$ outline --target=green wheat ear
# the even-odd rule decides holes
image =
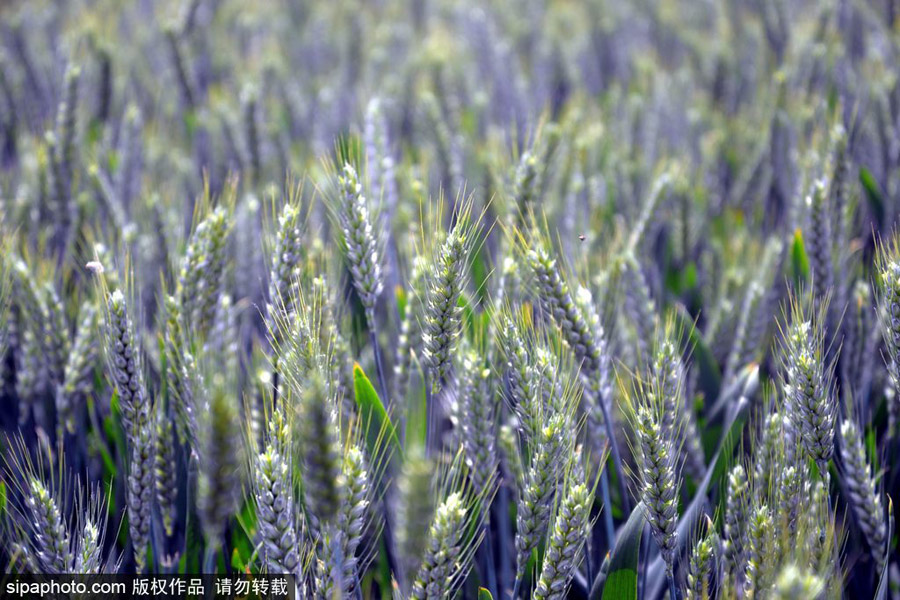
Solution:
[[[900,388],[900,235],[896,235],[887,242],[882,241],[879,245],[875,263],[876,269],[876,282],[879,321],[881,333],[887,348],[886,359],[888,363],[888,370],[893,382],[894,388]],[[895,396],[889,406],[889,414],[896,422],[896,415],[900,413],[900,395]],[[894,421],[891,426],[892,431],[897,425]]]
[[[224,541],[224,533],[229,519],[238,511],[241,485],[240,475],[243,449],[237,401],[230,387],[218,377],[212,375],[209,380],[205,403],[207,410],[200,419],[198,442],[199,474],[197,491],[199,512],[205,537],[212,548],[219,548]]]
[[[744,591],[751,598],[757,597],[768,588],[773,569],[772,550],[774,532],[771,512],[767,505],[760,505],[751,516],[748,529],[748,549]]]
[[[705,531],[701,539],[697,540],[691,551],[685,596],[687,600],[705,600],[711,597],[712,593],[713,578],[717,576],[719,569],[720,541],[712,519],[705,515],[704,523]]]
[[[465,503],[461,492],[453,492],[438,506],[428,533],[429,543],[421,566],[412,587],[412,597],[419,599],[443,597],[449,594],[451,581],[461,553],[467,517],[470,509]]]
[[[406,307],[400,327],[395,357],[394,372],[394,398],[406,399],[414,362],[414,357],[421,355],[422,332],[421,325],[424,317],[425,283],[428,267],[427,259],[420,256],[414,256],[412,263]]]
[[[435,506],[435,499],[432,493],[432,479],[436,466],[420,449],[407,454],[397,481],[397,512],[398,530],[397,534],[401,563],[401,578],[408,581],[415,576],[428,541],[422,533],[429,529]]]
[[[728,474],[727,487],[727,497],[725,509],[724,542],[724,552],[726,563],[726,569],[732,576],[736,582],[742,580],[743,574],[739,571],[743,564],[747,543],[747,529],[749,521],[749,485],[744,467],[739,464],[734,466]]]
[[[453,349],[461,332],[461,318],[462,310],[458,303],[462,293],[466,255],[466,239],[460,232],[451,232],[440,248],[433,270],[426,301],[423,339],[424,355],[430,374],[433,392],[440,391],[451,370]]]
[[[163,302],[164,306],[165,322],[163,335],[166,364],[166,379],[170,405],[173,407],[178,438],[182,443],[187,442],[193,446],[197,432],[197,422],[194,409],[193,378],[188,368],[193,362],[193,358],[189,350],[188,341],[182,326],[181,307],[174,296],[166,295]]]
[[[38,555],[50,572],[63,573],[69,568],[70,557],[70,541],[67,525],[61,512],[58,500],[39,478],[33,476],[27,484],[31,495],[26,501],[35,520],[36,526]]]
[[[94,374],[99,358],[99,345],[96,338],[97,311],[92,301],[85,301],[82,305],[74,341],[65,364],[63,383],[57,388],[56,397],[57,413],[63,427],[71,434],[75,432],[78,405],[87,398],[92,391]]]
[[[457,424],[466,455],[466,459],[475,489],[483,489],[494,476],[497,465],[495,423],[496,419],[498,394],[494,377],[490,367],[490,354],[484,343],[474,342],[463,343],[458,361],[459,383],[456,400]]]
[[[666,320],[664,327],[656,335],[656,346],[650,366],[650,377],[657,381],[663,406],[662,415],[662,426],[664,435],[670,439],[680,456],[679,461],[695,481],[701,480],[706,470],[706,466],[700,437],[697,430],[696,416],[688,398],[688,383],[687,374],[690,368],[685,363],[679,340],[683,339],[684,333],[678,328],[671,317]]]
[[[174,533],[174,522],[177,515],[177,508],[176,504],[178,491],[177,482],[176,439],[172,422],[168,415],[161,411],[156,417],[156,444],[155,467],[156,500],[162,517],[163,526],[167,536],[171,537]]]
[[[269,277],[269,302],[272,310],[290,314],[293,309],[293,300],[296,296],[295,286],[299,284],[301,263],[304,257],[304,235],[301,210],[302,188],[291,185],[290,193],[285,200],[275,225],[274,242],[271,252],[271,259]]]
[[[813,600],[820,598],[825,589],[825,582],[817,575],[808,568],[802,569],[794,564],[790,564],[782,569],[775,583],[773,598],[780,600]]]
[[[231,211],[232,200],[226,198],[223,204],[209,211],[197,224],[188,242],[178,279],[178,302],[181,308],[182,326],[186,332],[204,338],[213,324],[226,266],[226,247],[233,222]],[[211,202],[207,195],[203,203]]]
[[[823,474],[834,450],[835,393],[834,384],[834,361],[827,358],[825,333],[828,299],[823,299],[816,308],[812,308],[810,296],[795,296],[791,299],[789,321],[783,328],[784,338],[781,356],[783,367],[783,386],[788,399],[786,403],[789,416],[809,457],[818,463]]]
[[[328,394],[324,383],[317,377],[311,380],[307,388],[301,392],[299,428],[299,439],[304,495],[310,521],[314,528],[322,530],[326,524],[333,523],[341,504],[341,456],[340,437],[333,399]]]
[[[451,375],[454,355],[462,329],[462,308],[459,304],[469,280],[469,265],[471,254],[481,243],[482,215],[474,214],[472,197],[455,203],[455,222],[447,234],[433,242],[428,259],[431,269],[427,276],[422,330],[423,352],[433,393],[439,392]]]
[[[581,556],[585,541],[589,534],[590,510],[593,498],[590,490],[586,483],[573,477],[567,487],[556,514],[548,541],[540,576],[533,595],[533,600],[560,600],[565,597],[568,586],[581,561]]]
[[[531,465],[525,474],[517,509],[515,545],[516,549],[516,579],[520,581],[526,576],[526,568],[530,555],[540,542],[547,530],[555,497],[558,493],[564,468],[571,460],[570,428],[572,424],[567,414],[557,414],[551,416],[548,423],[537,433],[535,439],[531,443]]]
[[[638,406],[635,418],[636,431],[640,450],[640,461],[641,497],[644,504],[651,531],[666,564],[668,577],[673,577],[674,555],[677,540],[677,497],[680,481],[677,471],[676,445],[665,433],[659,409],[655,407],[652,394],[656,391],[651,391],[646,401]]]
[[[256,456],[253,465],[254,499],[258,517],[257,539],[261,546],[260,555],[263,570],[268,573],[286,573],[298,575],[301,562],[302,540],[297,534],[292,461],[292,431],[289,413],[277,409],[267,423],[264,449]]]
[[[850,504],[857,518],[855,522],[863,533],[869,546],[874,561],[877,566],[877,571],[881,572],[884,561],[884,547],[886,536],[884,513],[878,484],[872,473],[872,469],[868,459],[861,433],[851,414],[842,423],[840,429],[840,450],[843,466],[844,480],[849,489]]]
[[[11,282],[10,271],[7,257],[0,260],[0,355],[6,356],[9,341],[8,320],[10,316],[10,294]],[[2,217],[0,219],[0,251],[4,257],[9,256],[8,251],[8,247],[12,237],[6,232]]]
[[[119,393],[119,399],[126,431],[129,438],[133,439],[140,435],[142,430],[150,421],[150,402],[146,394],[140,357],[142,352],[136,338],[134,325],[129,314],[128,303],[121,290],[116,290],[107,296],[106,307],[106,353],[110,379]]]
[[[337,185],[339,198],[333,201],[333,209],[337,215],[341,233],[341,243],[345,252],[345,258],[352,282],[364,307],[369,328],[374,328],[375,305],[383,289],[383,278],[379,245],[373,227],[373,219],[357,172],[351,164],[345,162],[337,176]]]
[[[21,562],[25,569],[18,568],[20,572],[54,574],[73,573],[96,574],[103,572],[116,572],[121,564],[114,552],[105,556],[104,546],[110,495],[103,492],[98,484],[82,484],[80,477],[75,477],[69,472],[63,454],[54,455],[48,447],[39,444],[37,451],[30,450],[22,436],[5,437],[2,473],[7,484],[5,497],[6,529],[13,555],[13,562]]]
[[[352,444],[345,450],[341,468],[342,480],[342,497],[336,520],[337,530],[340,534],[341,564],[341,577],[344,597],[351,595],[361,586],[360,576],[368,564],[357,554],[368,530],[371,519],[370,508],[372,496],[371,474],[364,454],[358,446]]]
[[[418,599],[450,597],[464,582],[473,564],[475,553],[483,539],[483,519],[495,491],[494,481],[490,481],[486,489],[476,490],[472,487],[465,463],[465,453],[461,450],[454,456],[444,456],[444,463],[435,488],[435,510],[428,530],[427,541],[418,569],[411,586],[411,596]]]
[[[100,288],[106,295],[106,325],[105,350],[108,368],[108,377],[117,390],[129,454],[128,471],[127,502],[130,532],[138,571],[142,573],[146,565],[147,553],[150,541],[150,529],[155,497],[155,451],[156,431],[153,423],[154,413],[145,386],[141,359],[142,351],[129,310],[129,304],[120,288],[110,293],[106,288],[105,280],[100,276]]]

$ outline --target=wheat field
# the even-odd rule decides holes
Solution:
[[[900,598],[900,564],[893,498],[900,497],[900,104],[900,5],[894,0],[339,0],[134,0],[16,0],[0,3],[0,472],[0,581],[22,574],[289,574],[296,598],[634,600]]]

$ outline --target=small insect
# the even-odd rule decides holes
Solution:
[[[583,234],[579,234],[578,237],[579,240],[583,242],[585,239],[585,235]]]

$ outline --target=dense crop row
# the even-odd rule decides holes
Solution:
[[[712,0],[456,2],[441,0],[312,1],[0,2],[0,451],[0,563],[9,573],[292,573],[301,598],[897,598],[900,579],[893,502],[900,492],[900,246],[893,232],[900,209],[900,25],[894,0]]]

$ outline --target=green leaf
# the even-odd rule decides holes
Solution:
[[[685,333],[689,346],[692,350],[693,362],[699,370],[698,384],[707,399],[718,398],[721,384],[721,374],[716,360],[706,341],[702,336],[684,306],[679,304],[674,313],[681,331]]]
[[[179,574],[200,573],[202,559],[204,554],[203,534],[198,513],[195,509],[189,508],[187,512],[184,544],[182,550],[182,555],[179,565]],[[196,482],[196,474],[198,466],[195,458],[190,458],[194,464],[189,466],[188,486],[194,486]],[[196,502],[196,498],[192,497],[196,492],[196,488],[188,487],[188,500],[186,504],[190,507],[195,506],[192,502]]]
[[[475,322],[475,311],[469,299],[465,294],[461,294],[456,305],[462,309],[462,323],[463,331],[469,332],[470,334],[474,332]]]
[[[424,370],[417,357],[413,356],[410,366],[411,372],[406,401],[407,403],[405,435],[403,447],[408,451],[415,449],[420,449],[424,450],[427,436],[427,394]]]
[[[680,296],[682,292],[682,272],[674,265],[668,264],[664,272],[664,281],[666,289],[672,292],[673,295]]]
[[[698,278],[698,272],[696,263],[692,261],[685,265],[681,273],[681,288],[682,292],[690,290],[697,286]]]
[[[100,440],[99,434],[92,431],[88,437],[89,442],[93,442],[91,445],[92,448],[96,448],[100,453],[105,470],[105,479],[108,481],[114,479],[118,472],[116,464],[106,447]]]
[[[717,481],[724,476],[728,463],[731,459],[735,446],[740,442],[742,430],[748,419],[749,398],[756,389],[758,382],[758,366],[754,365],[743,392],[733,407],[724,430],[725,434],[715,455],[705,477],[698,490],[706,494],[712,481]]]
[[[634,509],[618,535],[614,548],[609,558],[608,573],[603,581],[603,570],[598,576],[593,585],[589,596],[592,600],[597,598],[602,585],[602,600],[621,599],[638,599],[638,567],[641,543],[641,539],[645,521],[643,503],[641,502]]]
[[[878,457],[877,445],[877,441],[874,428],[871,428],[866,434],[865,441],[865,445],[868,452],[868,456],[874,457]],[[877,462],[874,466],[876,471],[878,470]]]
[[[793,280],[797,283],[809,280],[810,269],[809,260],[805,247],[802,232],[798,227],[795,232],[791,250],[791,260]]]
[[[231,561],[231,568],[239,573],[244,573],[245,562],[241,557],[238,549],[234,548],[232,552]]]
[[[359,169],[360,157],[365,156],[363,149],[363,143],[359,136],[348,134],[344,134],[337,140],[335,150],[335,156],[338,168],[342,167],[344,163],[348,163]]]
[[[189,110],[184,113],[183,120],[186,131],[189,138],[193,138],[199,124],[199,119],[197,114],[193,110]]]
[[[118,391],[114,390],[110,400],[110,414],[105,417],[102,422],[103,433],[108,441],[109,448],[105,448],[102,443],[98,443],[104,463],[108,471],[107,475],[110,480],[118,474],[118,463],[115,457],[123,457],[128,456],[123,430],[119,421],[120,408]],[[93,403],[89,400],[89,410],[95,410]],[[101,434],[97,432],[98,441]],[[109,453],[114,453],[114,456]]]
[[[390,569],[387,558],[387,551],[384,540],[382,538],[382,547],[381,551],[377,553],[377,565],[375,569],[370,569],[369,572],[378,583],[378,587],[382,590],[381,596],[382,600],[391,600],[392,578]],[[372,599],[377,598],[373,594]]]
[[[485,588],[481,587],[478,590],[478,600],[493,600],[493,597],[490,591]]]
[[[382,446],[386,440],[389,445],[388,452],[400,451],[399,441],[394,427],[374,387],[359,364],[354,363],[354,387],[356,403],[359,410],[370,456],[385,456]]]
[[[95,121],[88,126],[87,135],[88,146],[94,147],[101,138],[102,132],[102,123]]]
[[[461,131],[469,136],[474,137],[478,136],[478,126],[480,122],[479,113],[474,107],[460,112],[459,126]]]
[[[406,291],[402,286],[398,285],[395,289],[395,295],[396,299],[399,318],[402,320],[406,318],[406,311],[408,304],[408,299]]]
[[[712,406],[707,408],[707,424],[718,421],[721,414],[727,415],[727,409],[732,406],[741,396],[747,394],[746,390],[752,387],[754,392],[758,382],[759,365],[755,363],[749,363],[744,366],[727,386],[727,387],[720,391],[716,401]]]
[[[883,224],[885,215],[885,207],[884,195],[877,181],[872,173],[866,167],[861,167],[859,173],[859,180],[865,192],[870,208],[875,219],[879,225]]]
[[[243,508],[235,517],[238,527],[232,527],[232,543],[233,549],[231,561],[231,567],[240,572],[245,572],[252,563],[255,556],[253,540],[257,525],[255,506],[253,502],[248,500],[244,504]]]
[[[115,150],[110,150],[107,156],[107,170],[111,173],[117,173],[119,159],[118,152]]]
[[[891,554],[891,546],[893,539],[894,520],[893,515],[894,510],[891,497],[887,496],[887,505],[888,523],[885,550],[884,564],[880,574],[878,587],[875,596],[875,600],[887,600],[890,586],[889,577],[889,569]]]
[[[483,303],[486,299],[488,288],[486,284],[489,274],[487,264],[486,245],[479,245],[475,252],[473,253],[471,263],[471,273],[478,302]]]

